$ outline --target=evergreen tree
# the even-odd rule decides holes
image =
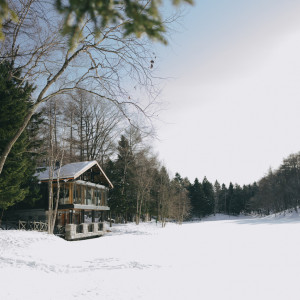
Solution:
[[[232,182],[230,182],[228,189],[228,194],[226,200],[226,213],[230,215],[231,213],[233,197],[234,192],[234,188]]]
[[[132,218],[135,213],[135,192],[134,169],[135,162],[133,153],[128,141],[125,136],[122,135],[120,140],[118,144],[118,157],[115,162],[109,161],[107,168],[107,175],[111,180],[114,187],[110,194],[110,199],[109,204],[113,213],[125,219],[125,221]]]
[[[34,122],[24,131],[13,147],[7,159],[0,178],[0,208],[3,212],[13,205],[24,200],[30,193],[30,186],[33,186],[33,175],[36,169],[35,158],[35,154],[31,151],[34,146],[36,146],[36,142],[33,138],[37,130],[38,122]],[[15,70],[10,62],[5,61],[0,66],[0,99],[1,103],[0,108],[0,153],[2,154],[5,146],[20,126],[24,117],[32,105],[31,98],[31,94],[34,90],[33,86],[22,80],[20,70]],[[32,199],[36,198],[33,195]]]
[[[220,198],[219,206],[220,212],[227,213],[228,213],[227,203],[228,191],[225,184],[223,183],[221,187]]]
[[[197,177],[194,182],[191,186],[189,190],[190,192],[190,197],[192,209],[192,216],[195,217],[201,218],[203,215],[203,204],[205,196],[203,190],[202,185],[199,181]]]
[[[215,214],[219,212],[220,212],[221,193],[221,186],[217,180],[216,179],[214,186],[215,203],[214,204],[214,214]]]
[[[213,186],[207,179],[208,178],[204,177],[202,184],[204,195],[205,195],[203,205],[203,215],[208,215],[212,214],[214,210],[214,206],[215,198]]]
[[[233,189],[233,193],[231,201],[231,214],[235,215],[239,215],[243,209],[243,192],[241,187],[237,184],[236,183]]]

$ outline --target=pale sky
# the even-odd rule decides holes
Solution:
[[[159,114],[162,121],[158,125],[158,135],[161,141],[156,143],[155,148],[159,153],[160,158],[172,173],[178,172],[184,177],[188,177],[192,183],[197,176],[201,181],[205,175],[212,183],[216,180],[227,185],[231,182],[243,185],[257,181],[268,171],[269,167],[278,168],[284,158],[300,149],[300,1],[284,0],[259,0],[246,1],[196,0],[196,6],[187,9],[179,27],[179,32],[173,34],[168,47],[159,47],[159,74],[164,77],[173,77],[164,83],[163,100],[168,102],[167,109]]]

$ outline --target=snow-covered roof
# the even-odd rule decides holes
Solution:
[[[61,179],[75,179],[79,177],[82,174],[94,166],[97,165],[97,166],[109,185],[113,188],[113,186],[102,169],[95,159],[94,161],[89,161],[79,162],[67,164],[53,171],[53,178],[54,180],[58,178]],[[49,167],[47,167],[45,171],[41,172],[38,172],[35,174],[40,181],[48,180],[50,176],[49,171]]]

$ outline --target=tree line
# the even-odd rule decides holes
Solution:
[[[89,160],[97,160],[103,168],[114,185],[114,189],[110,192],[109,201],[113,218],[118,222],[134,221],[138,224],[142,220],[148,220],[154,217],[164,225],[168,219],[180,222],[194,218],[202,218],[209,215],[219,213],[234,215],[255,213],[267,214],[298,207],[300,191],[300,153],[289,155],[277,170],[271,170],[256,183],[242,186],[231,183],[227,186],[216,181],[212,184],[205,176],[201,182],[197,178],[191,183],[188,178],[182,178],[177,172],[172,179],[166,167],[162,165],[149,145],[151,140],[151,132],[142,131],[140,127],[129,125],[127,119],[113,103],[104,101],[83,91],[77,91],[62,98],[55,97],[47,102],[33,117],[30,123],[13,148],[8,158],[0,178],[0,201],[1,213],[18,202],[21,208],[23,203],[33,203],[39,196],[35,183],[34,174],[37,166],[48,166],[49,162],[56,163],[64,163]],[[0,119],[0,148],[19,125],[22,119],[32,104],[29,96],[35,88],[27,82],[23,82],[21,76],[10,76],[13,65],[4,61],[0,66],[0,94],[1,98]]]
[[[267,174],[258,181],[251,184],[242,186],[230,183],[227,188],[224,184],[220,185],[217,180],[213,185],[204,178],[201,184],[197,178],[190,186],[189,192],[192,208],[192,215],[196,217],[201,217],[215,213],[223,213],[231,215],[250,214],[268,215],[272,213],[276,213],[292,209],[298,211],[300,200],[300,152],[288,156],[277,169],[273,170],[270,168]]]
[[[256,210],[252,204],[252,200],[257,191],[258,187],[256,183],[241,186],[237,184],[230,183],[228,187],[224,184],[220,184],[217,180],[213,185],[205,176],[201,183],[196,177],[195,182],[189,185],[189,195],[192,206],[192,217],[201,218],[213,214],[220,213],[230,215],[248,214]]]
[[[155,114],[156,101],[159,91],[155,75],[156,55],[153,51],[152,38],[166,43],[164,35],[165,25],[157,9],[158,1],[150,1],[141,7],[138,1],[129,1],[108,7],[86,7],[81,10],[76,10],[77,1],[73,1],[71,6],[58,1],[55,7],[52,3],[38,0],[18,1],[0,1],[1,39],[0,53],[0,205],[1,213],[17,203],[32,202],[39,197],[35,184],[34,172],[37,166],[88,160],[97,160],[108,174],[115,186],[110,195],[110,205],[115,219],[125,221],[134,220],[138,223],[154,216],[164,224],[168,220],[182,221],[188,218],[201,218],[210,214],[223,213],[235,215],[242,213],[258,213],[265,214],[298,207],[299,191],[299,154],[294,154],[287,158],[277,170],[272,170],[257,183],[241,186],[230,183],[228,187],[217,182],[213,184],[205,178],[201,182],[196,178],[193,183],[176,173],[173,178],[153,153],[148,141],[153,133],[150,121]],[[74,23],[64,22],[76,11]],[[67,38],[62,33],[70,34]]]
[[[252,200],[252,206],[255,207],[257,212],[264,214],[276,213],[290,209],[298,210],[300,198],[300,152],[290,155],[284,159],[281,165],[275,170],[270,169],[266,175],[258,182],[258,189]]]
[[[116,222],[134,221],[138,224],[142,221],[153,218],[165,225],[167,220],[173,220],[180,223],[190,219],[200,219],[208,215],[220,213],[231,215],[248,214],[252,213],[267,214],[298,207],[300,191],[300,153],[289,155],[277,170],[271,170],[256,183],[242,186],[231,183],[227,186],[216,181],[212,184],[205,176],[201,182],[197,177],[192,184],[187,177],[183,178],[177,172],[172,179],[166,166],[162,165],[150,146],[151,132],[147,132],[136,126],[128,125],[127,119],[112,103],[104,101],[83,91],[77,91],[63,98],[55,97],[47,102],[34,116],[26,129],[11,151],[0,178],[0,204],[2,212],[17,203],[21,208],[23,203],[32,203],[39,198],[34,175],[37,166],[47,166],[50,162],[63,164],[76,161],[95,160],[99,162],[114,185],[114,189],[110,192],[109,200],[112,216]],[[9,76],[13,65],[3,62],[0,66],[0,94],[1,98],[0,121],[0,138],[4,143],[0,143],[1,148],[6,140],[19,125],[22,119],[32,104],[29,95],[35,90],[32,85],[23,82],[21,78]]]
[[[51,163],[64,163],[89,160],[97,160],[104,169],[114,186],[109,197],[109,205],[114,219],[118,222],[134,221],[138,224],[142,220],[148,220],[154,217],[164,225],[168,219],[180,222],[194,218],[202,218],[209,215],[219,213],[234,215],[255,213],[262,214],[276,213],[288,209],[297,209],[299,204],[300,186],[300,153],[289,155],[277,170],[271,170],[256,183],[242,186],[231,183],[227,186],[216,181],[212,184],[205,176],[201,182],[197,178],[191,183],[188,178],[182,178],[177,172],[172,179],[166,167],[162,165],[149,145],[151,140],[151,131],[144,131],[141,123],[137,126],[128,125],[128,120],[113,103],[104,101],[84,91],[77,91],[62,98],[55,97],[44,104],[40,110],[35,113],[28,126],[16,143],[8,158],[0,178],[0,202],[1,214],[10,207],[18,203],[21,208],[23,203],[32,203],[39,198],[34,175],[37,166],[47,166]],[[5,143],[20,124],[22,118],[33,104],[30,96],[34,91],[34,86],[23,80],[21,74],[15,72],[13,64],[3,61],[0,65],[0,94],[1,98],[0,119],[0,149],[2,150]],[[19,76],[11,76],[11,70],[16,74]]]

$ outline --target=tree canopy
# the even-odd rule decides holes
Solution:
[[[65,1],[59,0],[55,0],[54,4],[58,12],[64,16],[64,24],[62,33],[69,36],[70,43],[72,46],[81,35],[82,24],[87,20],[92,20],[94,27],[94,31],[101,35],[101,29],[109,25],[120,25],[124,30],[124,35],[127,36],[133,34],[139,37],[145,33],[149,38],[158,40],[166,44],[166,40],[163,35],[166,30],[159,7],[163,2],[160,0],[123,0],[125,1],[93,0],[86,1],[78,0],[69,0]],[[9,19],[16,20],[17,16],[9,6],[6,0],[0,0],[0,38],[3,38],[2,27],[3,21]],[[173,5],[177,5],[182,2],[192,4],[194,0],[172,0]]]

